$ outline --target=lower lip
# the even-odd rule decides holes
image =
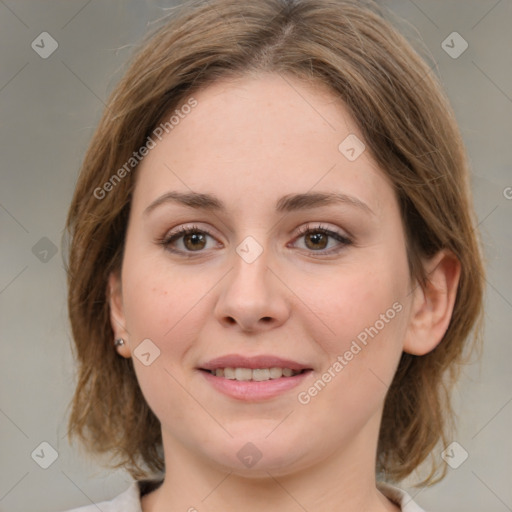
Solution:
[[[299,385],[312,372],[309,370],[291,377],[282,377],[278,379],[272,379],[265,381],[241,381],[229,379],[222,377],[216,377],[209,372],[200,370],[207,382],[211,385],[218,391],[233,398],[244,401],[256,401],[270,399],[279,395]]]

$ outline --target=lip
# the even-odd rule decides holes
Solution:
[[[231,354],[229,355],[221,356],[206,362],[200,365],[199,369],[214,370],[220,368],[225,368],[229,367],[234,368],[242,368],[257,369],[277,367],[282,368],[288,368],[297,371],[312,369],[310,366],[292,360],[286,359],[271,355],[261,355],[248,357],[236,354]]]
[[[238,381],[215,376],[207,371],[198,371],[208,383],[217,391],[232,398],[243,401],[252,402],[264,401],[278,396],[294,388],[302,383],[312,372],[312,370],[306,370],[302,373],[291,377],[282,377],[278,379],[273,379],[265,381]]]
[[[236,354],[232,354],[215,358],[198,367],[199,372],[206,381],[210,385],[217,391],[232,398],[242,401],[253,402],[268,400],[278,396],[298,386],[314,371],[310,366],[292,360],[270,355],[261,355],[248,357]],[[295,371],[302,371],[302,373],[289,377],[282,377],[278,379],[272,379],[265,381],[239,381],[213,375],[209,371],[227,367],[256,369],[277,367],[282,368],[288,368]]]

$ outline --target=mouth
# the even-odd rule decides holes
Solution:
[[[246,381],[253,381],[260,382],[279,379],[286,377],[294,377],[310,370],[307,369],[299,370],[295,370],[288,368],[275,367],[267,368],[258,368],[254,369],[241,367],[234,368],[230,366],[225,368],[219,368],[211,370],[201,368],[201,370],[207,372],[216,377],[221,377],[229,380]]]
[[[247,357],[236,355],[230,355],[217,358],[201,365],[198,369],[204,376],[207,382],[215,389],[223,394],[239,400],[252,401],[259,401],[269,399],[288,391],[302,382],[307,375],[313,373],[313,368],[295,361],[271,356],[263,356]]]

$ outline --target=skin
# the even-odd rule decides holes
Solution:
[[[349,161],[337,148],[349,133],[364,138],[343,103],[320,85],[305,84],[292,77],[267,74],[217,82],[194,95],[199,104],[145,157],[138,170],[120,276],[113,272],[109,281],[111,319],[115,335],[126,340],[117,350],[122,357],[133,357],[137,377],[146,400],[161,422],[167,475],[161,487],[141,499],[144,512],[171,510],[232,511],[319,511],[399,511],[375,486],[375,456],[384,400],[403,350],[421,356],[437,346],[449,324],[460,270],[458,262],[446,251],[425,262],[431,282],[424,290],[409,277],[403,227],[396,197],[386,176],[366,150],[354,161]],[[305,363],[314,370],[300,386],[269,400],[248,403],[220,394],[196,368],[211,358],[234,353],[246,355],[271,354]],[[361,333],[397,302],[403,307],[308,404],[298,403],[297,394],[311,387]],[[336,204],[277,214],[274,204],[286,194],[340,191],[365,203],[372,213],[350,204]],[[152,202],[169,191],[214,193],[225,204],[226,212],[211,212],[169,202],[143,213]],[[157,241],[180,227],[197,226],[204,237],[200,243],[179,238],[172,247],[192,255],[174,254]],[[254,262],[248,264],[235,250],[248,235],[254,238],[264,251]],[[147,367],[132,352],[147,337],[160,349],[160,356]],[[255,445],[263,457],[249,469],[236,455],[248,441]],[[318,225],[352,239],[347,246],[331,237],[318,242]],[[314,233],[298,237],[297,230],[309,224]]]

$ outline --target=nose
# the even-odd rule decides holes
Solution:
[[[254,332],[270,330],[283,324],[290,315],[290,306],[285,287],[281,279],[276,276],[276,271],[268,267],[269,262],[265,250],[256,260],[249,263],[235,252],[233,268],[222,282],[222,288],[214,312],[217,319],[224,327],[235,328],[245,332]]]

